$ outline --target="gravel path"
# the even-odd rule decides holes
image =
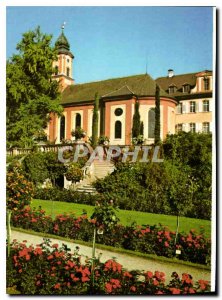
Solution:
[[[209,270],[200,269],[195,267],[165,262],[158,262],[150,259],[138,257],[120,253],[116,253],[106,250],[96,249],[96,258],[100,253],[102,254],[100,260],[102,262],[104,262],[111,258],[115,257],[119,263],[123,265],[126,269],[130,270],[134,269],[148,271],[163,271],[166,275],[166,282],[169,282],[172,272],[176,271],[180,276],[184,273],[190,273],[195,281],[199,280],[197,279],[211,280],[211,274]],[[49,239],[54,243],[58,243],[59,245],[66,244],[71,250],[73,252],[76,246],[80,246],[79,254],[81,254],[82,261],[83,263],[87,256],[90,257],[92,256],[92,249],[90,247],[69,242],[55,239]],[[16,239],[21,242],[24,240],[28,241],[27,245],[32,244],[34,245],[39,244],[43,241],[42,237],[20,232],[13,230],[12,233],[11,240]]]

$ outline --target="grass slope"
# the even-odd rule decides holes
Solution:
[[[155,214],[135,211],[123,210],[118,210],[117,214],[120,220],[120,223],[124,225],[130,225],[134,220],[139,225],[147,224],[152,225],[161,223],[161,224],[169,227],[171,231],[176,231],[176,216],[159,214]],[[32,201],[31,207],[37,207],[41,206],[45,210],[47,215],[51,215],[54,219],[55,215],[74,212],[77,216],[82,214],[83,210],[86,210],[88,216],[91,217],[94,207],[89,205],[79,204],[46,200],[36,199]],[[210,237],[211,233],[211,222],[207,220],[197,219],[192,218],[180,217],[180,225],[179,232],[189,232],[190,229],[195,229],[198,233],[201,225],[204,228],[206,237]]]

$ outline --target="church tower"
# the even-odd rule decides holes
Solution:
[[[54,62],[53,63],[53,67],[55,68],[55,72],[52,78],[60,82],[61,86],[62,91],[63,90],[69,85],[74,84],[74,80],[72,77],[72,72],[73,72],[72,68],[74,56],[70,51],[70,45],[65,35],[64,34],[64,25],[62,25],[61,29],[63,30],[55,43],[55,45],[58,55],[58,60]]]

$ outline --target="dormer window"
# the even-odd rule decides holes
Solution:
[[[183,85],[183,93],[189,93],[190,91],[190,85],[186,83]]]
[[[209,79],[210,78],[204,77],[203,81],[204,79],[204,90],[206,91],[210,89],[210,83]]]
[[[170,95],[171,94],[172,94],[176,92],[177,91],[177,87],[173,84],[171,85],[170,85],[168,90]]]

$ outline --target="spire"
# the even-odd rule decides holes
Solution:
[[[60,35],[56,41],[55,44],[57,50],[60,51],[70,51],[70,45],[65,35],[64,34],[65,22],[64,22],[61,27],[62,31]]]

